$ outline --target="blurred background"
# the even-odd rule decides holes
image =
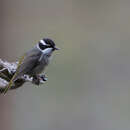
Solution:
[[[44,37],[48,37],[53,39],[58,47],[62,50],[55,52],[53,59],[46,71],[49,80],[43,85],[38,87],[28,83],[16,90],[8,92],[6,96],[0,96],[0,129],[3,130],[130,130],[130,7],[130,0],[49,0],[0,0],[0,58],[10,61],[15,61],[27,51],[35,45],[38,41]]]

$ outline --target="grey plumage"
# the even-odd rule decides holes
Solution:
[[[48,45],[50,39],[46,39],[44,40],[40,40],[40,42],[32,49],[26,53],[23,61],[19,68],[17,73],[18,73],[14,80],[15,81],[25,74],[27,74],[31,76],[35,76],[39,74],[44,71],[45,67],[47,66],[49,62],[49,58],[51,57],[53,51],[57,49],[55,46],[54,42],[53,45],[54,43],[53,47],[51,42],[50,46],[49,43]],[[39,48],[41,47],[41,43],[43,44],[42,47],[45,47],[43,48]],[[51,40],[52,43],[54,41]]]

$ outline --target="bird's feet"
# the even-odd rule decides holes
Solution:
[[[44,80],[42,81],[47,81],[47,77],[44,75],[40,75],[40,79]]]
[[[45,75],[37,75],[33,76],[33,83],[37,85],[38,85],[42,82],[48,81],[47,80],[47,79]]]

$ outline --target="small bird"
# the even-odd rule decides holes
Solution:
[[[38,75],[44,71],[46,66],[48,65],[53,52],[56,50],[59,50],[59,48],[57,48],[55,44],[52,40],[48,38],[45,38],[41,40],[36,44],[36,46],[26,53],[25,54],[24,60],[23,61],[19,68],[16,76],[13,81],[15,82],[16,80],[21,78],[21,76],[24,76],[26,74],[30,76],[31,77],[33,77],[33,81],[34,80],[38,82],[37,84],[39,84]]]

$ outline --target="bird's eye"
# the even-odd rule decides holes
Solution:
[[[39,43],[39,48],[42,50],[46,49],[48,47],[46,46],[41,43]]]

